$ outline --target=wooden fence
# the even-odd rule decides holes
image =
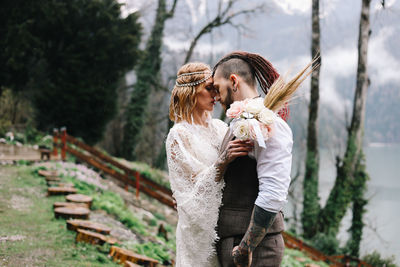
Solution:
[[[57,156],[58,152],[57,148],[61,148],[61,156],[62,160],[66,160],[66,153],[69,153],[84,162],[95,168],[100,170],[118,180],[124,185],[127,190],[129,186],[136,188],[136,196],[138,197],[140,191],[168,206],[174,209],[174,205],[172,195],[172,191],[168,188],[157,183],[142,175],[137,171],[130,168],[122,164],[95,148],[90,146],[67,134],[66,128],[61,128],[60,132],[55,129],[53,133],[53,156]]]
[[[284,231],[282,234],[285,241],[285,245],[287,248],[291,248],[299,250],[303,252],[307,255],[314,260],[319,261],[323,261],[328,263],[332,266],[344,267],[348,266],[367,267],[374,267],[369,264],[357,258],[345,255],[329,256],[325,255],[320,251],[309,245],[303,241]]]

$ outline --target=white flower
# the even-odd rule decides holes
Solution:
[[[245,111],[253,114],[257,114],[262,111],[265,107],[263,101],[264,103],[264,99],[260,97],[259,98],[251,99],[248,100],[247,105],[246,103]]]
[[[234,128],[233,132],[236,137],[241,140],[247,140],[251,138],[250,127],[250,123],[246,120],[239,120],[234,124]]]
[[[251,113],[247,112],[243,112],[240,116],[245,119],[253,119],[254,117],[255,116]]]
[[[258,120],[262,123],[267,125],[271,125],[275,120],[276,118],[276,114],[272,111],[269,109],[264,107],[264,108],[258,115]]]

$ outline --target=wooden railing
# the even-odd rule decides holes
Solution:
[[[374,267],[369,264],[357,258],[345,255],[329,256],[325,255],[325,254],[292,235],[284,231],[282,234],[285,241],[285,247],[295,249],[302,251],[307,255],[314,260],[319,261],[323,261],[328,263],[332,266],[345,267],[345,266],[370,267]],[[352,263],[356,263],[357,265],[351,264]]]
[[[130,186],[136,188],[136,196],[139,197],[139,191],[143,192],[151,197],[172,208],[174,208],[172,193],[170,189],[155,182],[142,175],[137,171],[130,168],[120,163],[114,159],[95,148],[90,146],[68,134],[67,133],[65,128],[61,128],[62,131],[54,130],[53,135],[53,155],[57,156],[58,152],[57,147],[61,148],[61,159],[65,161],[67,152],[74,156],[80,160],[85,162],[95,168],[100,170],[116,179],[122,183],[123,183],[126,189]]]

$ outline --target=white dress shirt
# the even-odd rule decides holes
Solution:
[[[256,159],[257,163],[257,170],[259,182],[259,192],[255,204],[267,211],[276,213],[282,210],[287,201],[287,195],[291,179],[290,175],[291,173],[292,155],[293,137],[292,132],[289,126],[284,120],[279,117],[274,121],[273,135],[265,142],[266,148],[260,147],[256,141],[254,143],[254,148],[249,154],[249,156]],[[231,126],[231,136],[233,136],[232,131],[232,123]],[[228,143],[225,139],[223,143]]]

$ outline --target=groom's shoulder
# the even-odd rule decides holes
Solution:
[[[277,116],[277,119],[275,121],[275,125],[276,131],[278,131],[280,135],[283,134],[291,137],[292,139],[293,137],[293,136],[291,128],[289,124],[284,120],[281,117]]]

